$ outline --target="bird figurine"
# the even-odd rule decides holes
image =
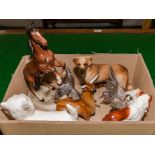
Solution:
[[[151,96],[147,94],[142,94],[144,95],[141,95],[135,99],[134,100],[133,104],[124,108],[117,110],[113,111],[106,115],[105,116],[103,119],[103,121],[141,121],[144,117],[148,110],[150,106],[150,103],[152,98]]]
[[[108,104],[112,109],[112,110],[125,108],[126,107],[131,104],[132,104],[133,99],[135,96],[139,96],[142,92],[142,90],[138,89],[127,91],[122,87],[119,84],[116,78],[112,68],[113,67],[109,66],[109,70],[110,74],[109,72],[110,79],[106,81],[106,84],[104,85],[104,89],[101,97],[100,97],[103,103]]]

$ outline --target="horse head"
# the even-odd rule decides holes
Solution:
[[[32,23],[30,26],[26,27],[26,32],[30,38],[31,39],[35,42],[33,43],[39,44],[41,47],[46,48],[47,48],[48,42],[47,41],[35,27],[36,26]]]

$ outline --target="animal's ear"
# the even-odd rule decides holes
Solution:
[[[31,31],[35,30],[35,25],[32,21],[31,25],[27,26],[26,29],[27,34],[29,34],[30,36]]]
[[[29,36],[30,34],[31,30],[29,26],[27,26],[26,28],[26,32]]]
[[[6,102],[2,102],[1,104],[0,102],[0,105],[2,108],[7,110],[7,103]]]
[[[76,65],[79,59],[80,58],[73,58],[73,61],[75,65]]]
[[[92,63],[92,57],[90,56],[86,58],[88,66],[89,65],[93,64]]]
[[[31,22],[31,28],[34,28],[35,30],[35,26],[34,22]]]
[[[97,74],[89,83],[91,84],[95,82],[99,77],[99,74]]]
[[[86,85],[82,85],[81,88],[82,89],[86,88]]]

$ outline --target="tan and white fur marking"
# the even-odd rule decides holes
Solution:
[[[125,100],[128,101],[128,105],[130,105],[134,104],[135,100],[136,99],[138,99],[136,98],[143,94],[143,91],[138,88],[130,91],[125,92],[126,96]],[[131,98],[130,99],[130,97],[131,97]]]
[[[130,114],[129,114],[128,118],[127,118],[123,121],[138,121],[142,120],[146,112],[148,111],[149,107],[149,102],[151,98],[148,94],[144,94],[140,96],[136,99],[135,98],[134,105],[133,103],[130,107],[129,105],[130,110]]]

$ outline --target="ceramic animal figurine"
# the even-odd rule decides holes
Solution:
[[[86,85],[82,86],[82,90],[81,97],[78,101],[77,99],[76,101],[70,98],[67,98],[59,100],[58,101],[56,105],[56,110],[62,110],[66,109],[66,105],[69,104],[76,108],[78,112],[79,115],[86,120],[89,120],[92,114],[93,115],[95,112],[95,107],[96,105],[93,95],[96,91],[95,85],[93,84],[92,84],[98,77],[98,75],[88,83]]]
[[[47,86],[45,81],[40,80],[44,77],[45,74],[52,72],[55,76],[57,80],[57,83],[60,84],[62,83],[61,76],[64,76],[65,74],[65,70],[66,66],[65,63],[55,58],[55,57],[54,53],[50,50],[48,49],[47,44],[47,40],[32,26],[30,26],[26,28],[27,33],[29,37],[29,43],[33,52],[33,54],[29,63],[28,62],[24,68],[23,72],[26,83],[31,92],[41,101],[44,101],[44,99],[39,97],[36,93],[35,91],[39,89],[41,84]],[[57,71],[55,67],[62,67],[62,72],[60,75]]]
[[[36,91],[37,95],[41,98],[44,98],[44,101],[42,102],[31,93],[31,91],[29,91],[28,96],[32,101],[35,108],[37,110],[51,111],[51,108],[52,110],[54,103],[55,105],[55,97],[54,99],[55,94],[55,90],[48,88],[42,85],[41,85],[39,90]]]
[[[80,95],[79,92],[75,89],[74,78],[72,74],[71,73],[71,72],[67,66],[66,68],[66,74],[65,76],[62,80],[62,84],[56,89],[55,94],[55,99],[56,101],[65,95],[70,98],[74,100],[78,100],[80,99]]]
[[[7,100],[6,102],[2,102],[1,105],[2,109],[3,109],[9,112],[12,117],[17,120],[33,120],[50,121],[74,121],[78,120],[78,114],[76,109],[70,105],[68,104],[66,105],[67,111],[43,111],[35,110],[35,108],[30,98],[24,94],[17,94],[19,95],[14,95]]]
[[[150,105],[149,105],[151,101],[151,96],[147,94],[144,94],[135,99],[133,104],[125,108],[119,110],[113,111],[106,115],[103,119],[103,121],[141,121],[144,117],[148,110]]]
[[[99,74],[99,77],[96,82],[97,83],[103,82],[109,79],[109,65],[107,64],[93,64],[91,56],[81,56],[73,58],[73,61],[75,65],[75,71],[77,74],[77,76],[82,75],[80,78],[83,78],[85,82],[88,82],[94,77],[98,74]],[[126,69],[123,65],[117,64],[113,64],[111,65],[115,75],[118,82],[121,87],[127,90],[131,89],[131,87],[128,83],[128,72],[127,67]],[[79,73],[77,72],[79,71]],[[77,70],[78,68],[78,71]]]
[[[139,96],[142,92],[140,89],[132,90],[133,91],[128,91],[126,92],[124,88],[120,86],[116,78],[112,68],[113,67],[109,66],[109,73],[110,79],[106,81],[106,84],[104,86],[105,90],[104,88],[101,98],[102,102],[108,104],[112,107],[112,110],[117,109],[121,109],[131,104],[133,100],[133,99],[135,96]]]
[[[26,28],[26,32],[30,39],[29,40],[29,46],[33,54],[35,55],[35,53],[33,52],[35,52],[33,47],[31,43],[32,43],[32,40],[35,40],[35,44],[36,43],[42,47],[40,48],[47,49],[48,43],[48,41],[42,36],[38,30],[36,30],[35,25],[34,23],[30,23],[32,24],[27,27]]]

